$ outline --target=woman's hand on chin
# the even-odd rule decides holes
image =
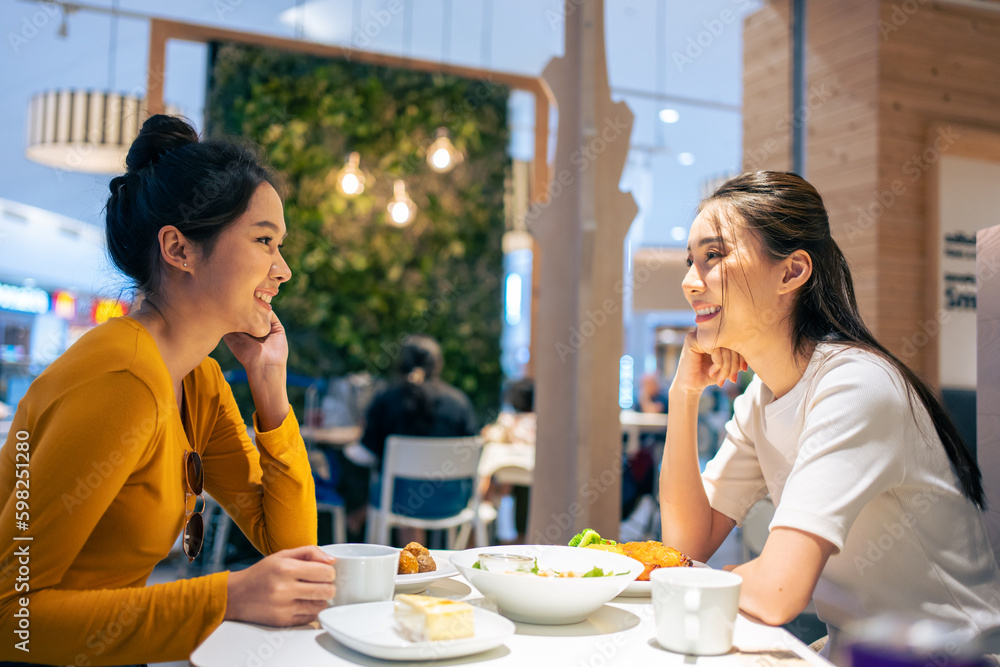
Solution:
[[[696,330],[686,335],[677,370],[670,390],[672,394],[676,391],[691,395],[699,395],[708,385],[715,384],[721,387],[727,379],[736,382],[739,371],[745,371],[748,367],[744,358],[738,353],[728,348],[716,347],[709,351],[704,348],[698,343]]]
[[[246,333],[237,332],[226,334],[223,339],[236,358],[244,367],[249,375],[269,367],[279,366],[283,369],[287,363],[288,347],[285,331],[275,313],[270,311],[270,330],[265,336],[259,337]]]

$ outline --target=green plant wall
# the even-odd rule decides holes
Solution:
[[[226,44],[214,46],[207,114],[209,135],[242,136],[259,145],[285,184],[285,213],[289,234],[282,250],[293,274],[273,304],[290,336],[289,371],[314,378],[363,371],[387,377],[401,340],[408,334],[427,333],[441,342],[445,358],[444,379],[467,392],[483,419],[499,407],[503,209],[505,177],[508,170],[507,88],[487,80],[470,80]],[[439,127],[447,128],[456,147],[467,157],[453,172],[438,175],[426,165],[425,152]],[[359,152],[368,180],[364,192],[351,200],[337,192],[333,178],[351,150]],[[386,207],[396,178],[403,179],[420,212],[410,227],[398,228],[388,223]],[[239,366],[222,345],[215,354],[225,369]],[[237,392],[243,404],[249,394]]]

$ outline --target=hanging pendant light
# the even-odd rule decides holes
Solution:
[[[119,173],[125,170],[124,162],[128,149],[147,115],[145,100],[129,95],[93,90],[51,90],[35,94],[31,99],[28,116],[28,140],[25,155],[28,159],[44,165],[66,170],[90,173]]]
[[[457,150],[449,139],[447,130],[442,127],[437,130],[437,139],[432,143],[427,152],[427,162],[431,169],[439,173],[444,173],[450,171],[463,160],[462,154]]]
[[[113,15],[108,54],[108,91],[71,89],[49,90],[35,94],[31,99],[28,113],[26,157],[35,162],[63,170],[91,173],[111,174],[125,171],[125,158],[131,144],[148,114],[145,100],[137,96],[114,92],[118,17],[118,0],[113,0],[109,12]],[[63,35],[69,31],[65,26],[67,16],[80,8],[63,4],[63,21],[58,34]],[[165,113],[176,114],[180,111],[173,106],[167,106]]]
[[[348,161],[340,171],[336,175],[336,186],[338,191],[342,194],[349,197],[353,197],[361,194],[364,190],[366,182],[366,178],[360,169],[360,157],[358,152],[352,152],[349,156]]]
[[[401,180],[394,181],[394,196],[388,205],[389,221],[393,224],[399,227],[403,227],[411,223],[415,217],[416,213],[416,208],[415,204],[407,195],[404,182]]]

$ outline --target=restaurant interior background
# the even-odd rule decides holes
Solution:
[[[275,305],[294,324],[292,372],[308,380],[366,371],[383,374],[400,337],[418,324],[445,341],[447,378],[468,392],[484,420],[499,410],[501,382],[533,373],[536,362],[561,353],[533,342],[539,311],[538,248],[526,233],[539,193],[532,191],[539,147],[554,165],[561,119],[557,103],[549,104],[548,131],[537,143],[536,93],[473,76],[419,74],[400,64],[410,61],[538,79],[551,59],[564,55],[567,17],[579,3],[556,0],[178,0],[165,4],[126,0],[96,0],[71,6],[18,0],[2,4],[0,139],[0,400],[14,406],[32,378],[87,329],[127,308],[128,295],[103,258],[101,223],[109,175],[79,173],[77,164],[41,165],[25,157],[33,97],[46,91],[91,90],[146,95],[150,15],[273,38],[341,47],[360,57],[334,60],[212,41],[169,41],[162,99],[203,131],[239,133],[259,143],[290,182],[288,256],[297,278]],[[977,404],[975,232],[997,223],[1000,170],[1000,3],[989,0],[769,0],[620,0],[604,4],[609,99],[627,104],[632,124],[601,126],[609,154],[628,144],[618,187],[633,197],[637,211],[620,248],[607,249],[622,265],[614,312],[582,312],[562,337],[574,351],[588,345],[615,365],[617,409],[631,409],[641,375],[655,372],[666,387],[680,338],[694,320],[679,288],[688,229],[699,201],[725,177],[750,169],[794,169],[816,184],[828,206],[835,235],[852,264],[865,319],[888,347],[939,387],[971,444],[991,438],[974,427],[997,407]],[[441,174],[421,159],[441,127],[466,160]],[[349,164],[357,164],[369,181],[356,199],[337,189]],[[619,347],[586,338],[606,320],[622,327]],[[539,403],[554,409],[557,381],[540,382]],[[395,226],[385,205],[398,200],[407,204]],[[359,54],[382,54],[388,64],[376,65]],[[588,383],[585,369],[565,382]],[[1000,531],[1000,514],[992,511],[989,525]],[[990,477],[987,491],[997,499],[997,479]],[[447,114],[473,98],[474,109]]]

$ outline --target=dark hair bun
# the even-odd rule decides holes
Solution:
[[[190,123],[181,117],[159,114],[152,116],[145,121],[138,135],[131,145],[126,158],[127,172],[134,172],[157,162],[161,156],[170,151],[191,144],[198,144],[198,135]]]
[[[148,298],[157,291],[163,268],[158,238],[159,230],[168,225],[175,227],[191,242],[199,245],[207,255],[221,232],[246,211],[257,188],[266,182],[280,191],[279,182],[252,147],[212,137],[201,142],[193,126],[184,118],[156,114],[145,121],[126,158],[127,172],[110,180],[105,214],[107,247],[111,261]]]

